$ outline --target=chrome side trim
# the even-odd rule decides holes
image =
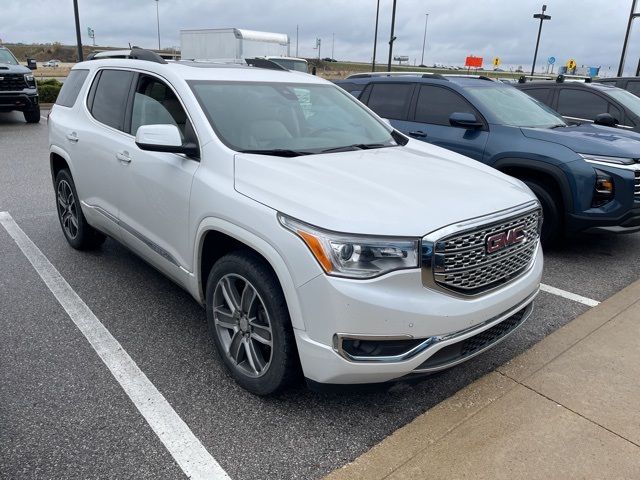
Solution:
[[[410,335],[378,335],[335,333],[333,339],[333,350],[342,357],[351,362],[382,363],[394,363],[408,360],[415,356],[431,349],[431,356],[446,345],[460,341],[473,336],[496,325],[526,307],[530,306],[539,292],[539,288],[529,296],[508,310],[478,325],[444,335],[434,336],[426,338],[422,342],[403,354],[388,356],[369,357],[365,356],[353,356],[343,349],[343,340],[368,340],[373,341],[396,340],[410,340],[414,338]],[[425,361],[430,357],[425,357]],[[525,319],[520,323],[524,323]]]
[[[99,213],[109,220],[116,224],[123,229],[142,242],[154,252],[183,271],[190,274],[190,272],[182,267],[176,259],[168,252],[154,242],[147,238],[132,227],[114,216],[99,206],[93,206],[82,201],[82,205]]]

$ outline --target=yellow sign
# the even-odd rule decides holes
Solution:
[[[496,68],[497,67],[501,64],[501,60],[500,57],[495,57],[493,60],[493,64]]]
[[[576,68],[577,66],[576,61],[573,59],[569,59],[566,65],[569,70],[572,70]]]

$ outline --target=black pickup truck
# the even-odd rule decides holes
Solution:
[[[40,120],[40,109],[36,82],[31,70],[24,66],[20,65],[16,58],[6,47],[0,46],[0,112],[21,111],[24,115],[25,121],[29,123],[38,123]]]

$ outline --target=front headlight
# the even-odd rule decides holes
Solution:
[[[284,227],[293,232],[301,238],[327,274],[346,278],[363,279],[376,277],[395,270],[413,268],[418,268],[418,258],[419,240],[390,237],[375,237],[338,233],[324,230],[293,219],[282,214],[278,214],[279,220]]]
[[[29,73],[30,74],[24,74],[24,78],[27,84],[31,85],[35,85],[35,80],[34,75]]]
[[[597,164],[602,163],[616,165],[630,165],[635,163],[635,159],[631,158],[619,157],[585,154],[579,154],[582,158],[588,162]]]

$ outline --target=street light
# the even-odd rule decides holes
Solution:
[[[396,10],[396,1],[398,0],[393,0],[392,20],[389,44],[389,52],[387,70],[389,72],[391,71],[392,53],[393,48],[393,44],[396,39],[394,35],[395,22]]]
[[[424,56],[426,41],[427,26],[429,14],[427,12],[426,17],[425,24],[423,41],[422,54],[420,67],[423,67],[424,65]]]
[[[377,40],[378,34],[378,28],[379,12],[380,0],[377,1],[376,17],[375,26],[374,41],[373,54],[372,67],[372,71],[375,71],[376,55]]]
[[[544,5],[542,7],[542,13],[533,15],[533,18],[541,20],[540,21],[539,29],[538,33],[535,51],[534,56],[531,73],[532,77],[534,74],[535,66],[537,58],[538,51],[541,34],[542,27],[544,20],[550,20],[551,16],[544,14],[548,6]]]
[[[157,22],[157,28],[158,44],[158,48],[159,52],[161,50],[160,33],[159,14],[159,0],[155,0],[156,4]]]
[[[640,13],[635,13],[636,9],[637,0],[633,0],[627,28],[621,56],[621,58],[617,75],[619,77],[623,75],[623,72],[626,54],[629,37],[632,24],[634,19],[640,17]]]
[[[75,23],[77,42],[77,58],[78,62],[82,62],[83,60],[82,42],[81,40],[80,25],[78,8],[78,4],[77,0],[73,0],[74,9]]]

